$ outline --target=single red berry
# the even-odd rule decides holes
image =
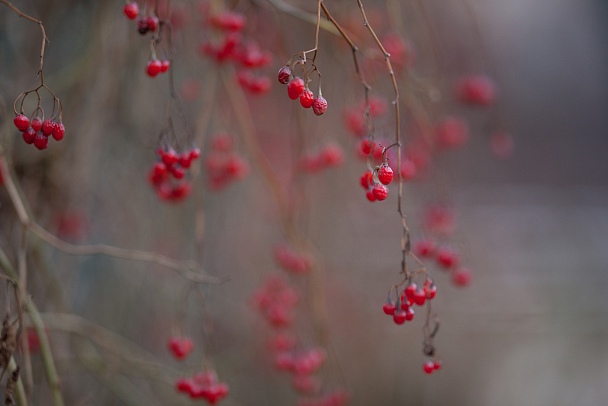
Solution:
[[[187,338],[172,337],[168,340],[167,345],[169,349],[175,357],[176,359],[181,360],[185,359],[189,353],[193,350],[194,344],[191,339]]]
[[[443,268],[448,269],[456,267],[460,261],[459,256],[457,252],[449,248],[442,248],[437,251],[437,261]]]
[[[407,314],[406,315],[406,311],[402,310],[395,310],[394,314],[393,315],[393,320],[395,323],[400,325],[401,324],[405,323]]]
[[[57,141],[61,141],[64,138],[65,130],[64,124],[60,122],[56,122],[52,133],[53,138]]]
[[[147,34],[149,30],[148,23],[146,18],[139,18],[137,21],[137,29],[140,34],[143,35]]]
[[[45,137],[41,131],[38,131],[35,136],[33,143],[37,149],[42,150],[46,149],[48,145],[48,139],[46,136]]]
[[[423,306],[426,301],[426,292],[423,290],[416,290],[414,293],[413,300],[416,305]]]
[[[373,183],[373,175],[371,171],[367,171],[361,176],[360,180],[360,184],[363,188],[367,190]]]
[[[43,134],[48,137],[49,136],[52,134],[55,127],[55,123],[54,121],[50,119],[46,119],[43,123],[42,128],[42,130],[41,128]]]
[[[457,148],[466,144],[469,138],[469,126],[466,120],[458,117],[451,116],[446,118],[438,124],[435,130],[436,134],[436,139],[438,147],[445,149]]]
[[[388,189],[383,185],[379,183],[380,184],[376,184],[372,190],[372,192],[374,196],[378,201],[382,201],[386,199],[388,196]]]
[[[139,14],[139,7],[137,2],[130,2],[124,6],[123,11],[127,18],[132,20],[136,18]]]
[[[163,151],[162,157],[162,161],[169,167],[173,165],[178,162],[179,158],[178,154],[171,148],[167,149],[169,150]]]
[[[456,96],[461,102],[473,105],[482,106],[488,106],[494,103],[496,99],[496,88],[494,82],[488,77],[484,75],[471,75],[462,78],[457,82],[455,88],[454,88]]]
[[[42,121],[39,117],[36,117],[32,119],[30,124],[31,126],[36,132],[41,131],[42,126],[43,122]]]
[[[179,378],[175,383],[175,387],[178,392],[188,393],[188,394],[192,391],[194,383],[191,378]]]
[[[438,370],[441,369],[442,365],[441,361],[437,360],[436,360],[432,363],[434,364],[433,367],[434,365],[434,370]]]
[[[472,277],[471,271],[467,268],[459,268],[451,271],[451,280],[454,285],[458,287],[465,287],[469,285],[471,281]]]
[[[24,140],[27,144],[31,144],[34,142],[36,135],[36,131],[34,131],[32,127],[28,127],[22,134]]]
[[[403,310],[406,312],[406,321],[412,321],[414,317],[415,313],[414,309],[411,307],[409,307]]]
[[[366,156],[373,152],[376,146],[376,142],[367,139],[363,139],[361,142],[360,146],[360,150],[362,154],[366,155]]]
[[[417,285],[414,283],[412,283],[406,287],[404,291],[404,293],[407,299],[408,299],[412,302],[414,301],[414,297],[415,293],[417,290]]]
[[[430,238],[426,238],[418,241],[414,245],[413,250],[415,254],[419,256],[429,258],[427,257],[432,257],[435,253],[436,248],[436,244],[434,240]]]
[[[302,78],[298,77],[295,77],[294,79],[289,82],[287,90],[288,90],[288,95],[290,99],[295,100],[299,98],[301,94],[305,89],[305,84]]]
[[[179,162],[182,167],[188,169],[186,168],[190,168],[193,157],[191,156],[191,152],[187,151],[180,154],[179,158]]]
[[[437,289],[436,285],[431,281],[427,280],[424,285],[424,291],[428,300],[432,300],[436,295]]]
[[[167,169],[166,165],[162,162],[156,162],[153,167],[153,171],[154,175],[159,176],[163,176],[167,173]]]
[[[157,59],[153,59],[147,62],[146,72],[148,76],[153,77],[157,76],[160,72],[162,68],[162,62]]]
[[[164,58],[161,62],[160,73],[164,73],[168,71],[170,67],[171,63],[169,60],[165,59]]]
[[[423,369],[426,374],[431,374],[434,370],[434,364],[432,361],[428,361],[423,364]]]
[[[392,303],[388,302],[383,305],[383,310],[386,315],[392,315],[395,313],[396,309],[396,305]]]
[[[259,76],[253,78],[249,84],[248,88],[252,93],[257,94],[261,94],[265,93],[270,90],[271,82],[269,78],[264,76]]]
[[[312,106],[314,113],[319,116],[325,113],[328,105],[326,99],[321,96],[320,96],[314,100]]]
[[[158,29],[159,23],[159,19],[155,16],[148,16],[146,19],[147,26],[149,31],[154,32]]]
[[[170,168],[172,169],[171,170],[173,175],[176,179],[183,179],[185,175],[185,171],[183,168],[174,166]]]
[[[299,97],[300,103],[304,108],[308,108],[312,107],[314,100],[314,94],[309,89],[305,89],[300,95]]]
[[[196,147],[191,150],[190,151],[190,156],[191,160],[194,160],[199,158],[201,154],[200,148]]]
[[[338,166],[342,164],[344,160],[344,155],[342,150],[340,146],[334,143],[332,143],[325,146],[320,152],[320,159],[326,166],[330,167],[334,167]]]
[[[289,67],[290,66],[284,66],[279,70],[278,75],[278,79],[279,83],[284,84],[290,83],[289,82],[291,75],[291,71]]]
[[[18,130],[23,132],[27,130],[30,124],[29,125],[29,120],[27,116],[23,114],[20,114],[14,117],[14,125],[16,126]]]
[[[377,199],[374,194],[372,189],[371,189],[366,192],[366,198],[371,202],[375,202]]]
[[[378,169],[378,178],[380,182],[384,185],[387,185],[391,183],[393,179],[393,171],[391,167],[385,164]]]

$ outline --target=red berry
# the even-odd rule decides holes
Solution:
[[[60,141],[64,138],[65,130],[64,124],[60,122],[56,122],[52,133],[53,138],[57,141]]]
[[[36,117],[32,119],[30,124],[33,129],[37,132],[41,130],[43,122],[42,121],[39,117]]]
[[[335,144],[336,143],[332,143],[325,146],[320,152],[320,157],[322,161],[326,166],[333,167],[338,166],[344,162],[344,156],[342,150],[339,145]]]
[[[372,192],[374,196],[378,201],[382,201],[386,199],[388,196],[388,190],[385,185],[380,184],[376,184],[372,190]]]
[[[184,168],[172,166],[171,169],[173,176],[177,179],[183,179],[185,175],[185,170],[183,169]]]
[[[257,94],[261,94],[265,93],[270,89],[271,83],[269,78],[264,76],[260,76],[258,77],[254,77],[249,84],[248,88],[252,93]]]
[[[384,185],[387,185],[391,183],[393,179],[393,171],[391,167],[387,165],[382,165],[378,170],[378,178],[380,182]]]
[[[460,259],[457,252],[449,248],[440,248],[437,253],[437,261],[443,268],[448,269],[455,267],[458,265]]]
[[[185,151],[187,152],[183,152],[179,157],[179,161],[180,165],[184,168],[190,168],[192,159],[191,152]]]
[[[406,320],[407,315],[406,311],[402,310],[396,310],[393,315],[393,319],[396,324],[403,324]]]
[[[185,359],[189,353],[193,350],[194,344],[191,339],[187,338],[171,337],[168,342],[167,345],[169,349],[175,357],[179,360]]]
[[[279,83],[284,84],[290,83],[289,82],[289,80],[291,76],[291,71],[289,67],[290,66],[284,66],[279,70],[278,75],[278,79]]]
[[[171,63],[169,60],[163,59],[161,62],[160,73],[164,73],[167,72],[170,67]]]
[[[305,89],[305,84],[302,78],[298,77],[295,77],[294,79],[289,82],[287,90],[288,90],[288,95],[290,99],[295,100],[299,98],[302,93]]]
[[[434,364],[433,367],[434,365],[434,370],[438,370],[441,369],[442,365],[441,361],[437,360],[436,360],[432,363]]]
[[[27,130],[30,124],[29,125],[29,120],[27,116],[23,114],[20,114],[14,117],[14,124],[17,128],[18,130],[23,132]]]
[[[413,308],[411,307],[407,307],[407,308],[403,310],[406,312],[406,321],[410,321],[413,320],[415,313]]]
[[[42,129],[43,134],[48,137],[49,136],[52,134],[55,127],[55,123],[52,119],[48,119],[43,122]]]
[[[424,285],[424,290],[426,297],[428,300],[432,300],[436,295],[437,289],[436,285],[431,281],[427,280]]]
[[[413,299],[414,303],[420,306],[424,305],[427,295],[425,291],[423,290],[416,290],[414,293]]]
[[[328,105],[326,99],[321,96],[319,96],[319,97],[315,99],[312,105],[313,110],[315,114],[319,116],[325,113]]]
[[[200,149],[197,147],[196,147],[191,150],[190,151],[190,159],[193,160],[197,159],[200,157],[201,153]]]
[[[372,189],[371,189],[366,192],[366,196],[369,201],[372,202],[376,201],[377,199],[374,194]]]
[[[159,21],[159,19],[155,16],[148,16],[146,19],[146,23],[149,31],[154,32],[158,29]]]
[[[162,160],[166,165],[170,167],[171,166],[178,162],[179,158],[178,154],[171,148],[170,148],[162,153]]]
[[[431,374],[434,370],[434,364],[432,361],[428,361],[423,364],[423,369],[426,374]]]
[[[383,310],[386,315],[392,315],[395,313],[396,309],[396,305],[392,303],[388,302],[383,305]]]
[[[473,105],[484,106],[488,106],[494,103],[496,99],[496,88],[494,82],[488,77],[484,75],[472,75],[461,78],[457,83],[455,87],[455,92],[457,97],[461,102]]]
[[[160,72],[162,68],[162,62],[157,59],[152,59],[147,63],[146,72],[148,76],[153,77],[157,76]]]
[[[415,293],[417,290],[417,285],[414,283],[412,283],[406,287],[404,291],[404,293],[407,299],[408,299],[412,302],[414,301],[414,297]]]
[[[38,131],[35,136],[33,143],[37,149],[42,150],[46,149],[48,145],[48,139],[46,136],[45,137],[41,131]]]
[[[138,2],[130,2],[124,6],[123,11],[127,18],[132,20],[136,18],[139,14],[139,7],[137,3]]]
[[[139,18],[137,21],[137,26],[138,32],[142,35],[146,35],[149,30],[148,23],[146,18]]]
[[[414,245],[413,250],[416,255],[423,257],[430,257],[434,255],[436,248],[436,242],[432,239],[428,238],[421,240],[417,241]]]
[[[469,127],[467,121],[461,118],[451,116],[444,119],[435,129],[438,147],[445,149],[462,147],[469,140]]]
[[[454,285],[460,287],[464,287],[470,284],[472,276],[471,271],[467,268],[459,268],[452,271],[451,274],[451,280]]]
[[[376,143],[372,141],[367,139],[363,139],[361,142],[360,146],[360,150],[364,155],[368,155],[373,152],[376,146]]]
[[[308,108],[312,107],[314,100],[314,94],[309,89],[305,89],[300,95],[299,97],[300,103],[304,108]]]
[[[31,144],[34,142],[36,135],[36,131],[32,130],[34,129],[30,127],[28,127],[26,131],[23,131],[22,135],[24,140],[27,144]]]
[[[367,171],[361,176],[360,180],[360,184],[363,188],[367,190],[373,183],[373,175],[371,171]]]

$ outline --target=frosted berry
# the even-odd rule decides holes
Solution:
[[[191,339],[187,338],[171,337],[168,341],[167,345],[169,349],[175,357],[176,359],[181,360],[185,359],[188,355],[193,349],[194,345]]]
[[[380,184],[376,184],[372,190],[373,196],[377,199],[375,200],[381,201],[385,200],[388,196],[388,190],[385,185]]]
[[[156,59],[153,59],[148,62],[146,69],[146,72],[148,76],[153,77],[157,76],[161,71],[162,67],[162,62]]]
[[[161,62],[160,73],[164,73],[168,71],[170,67],[171,63],[169,60],[163,59]]]
[[[314,94],[308,88],[301,93],[299,97],[300,103],[304,108],[308,108],[312,107],[314,100]]]
[[[23,114],[18,114],[20,115],[15,116],[14,121],[13,121],[18,130],[23,132],[27,130],[29,126],[29,120],[27,116]]]
[[[363,188],[367,190],[373,183],[373,175],[371,171],[367,171],[361,176],[360,180],[360,184]]]
[[[151,32],[155,32],[158,28],[159,24],[159,19],[155,16],[148,16],[146,19],[146,23],[149,31]]]
[[[279,83],[284,84],[290,83],[289,82],[289,80],[291,76],[291,71],[289,67],[288,66],[284,66],[279,70],[278,75],[278,79]]]
[[[288,90],[288,95],[290,99],[295,100],[299,98],[302,93],[305,89],[305,84],[302,78],[298,77],[295,78],[289,82],[287,90]]]
[[[41,129],[43,134],[48,137],[49,136],[52,134],[55,127],[55,123],[53,120],[49,119],[48,119],[43,122],[42,129]]]
[[[414,293],[413,300],[416,305],[423,306],[426,301],[427,295],[425,291],[423,290],[416,290]]]
[[[40,150],[43,150],[47,148],[48,144],[48,139],[46,136],[42,135],[44,134],[40,131],[36,133],[36,134],[33,142],[36,148]]]
[[[441,369],[442,365],[441,361],[436,360],[436,361],[433,362],[434,370],[438,370]]]
[[[124,6],[123,11],[125,15],[127,18],[132,20],[136,18],[139,14],[139,7],[137,3],[135,2],[130,2]]]
[[[405,323],[407,314],[406,315],[406,311],[402,310],[396,310],[393,315],[393,319],[396,324],[401,324]]]
[[[23,131],[23,137],[24,141],[28,144],[32,144],[33,143],[36,136],[36,131],[33,130],[33,128],[29,127],[25,130],[27,131]]]
[[[396,309],[396,305],[392,303],[388,302],[383,305],[383,310],[386,315],[392,315],[395,313]]]
[[[377,199],[371,189],[366,192],[366,198],[371,202],[373,202],[377,200]]]
[[[312,105],[313,110],[316,115],[321,115],[325,113],[328,105],[326,99],[321,96],[319,96],[319,97],[315,99]]]
[[[387,165],[382,165],[378,170],[378,178],[380,182],[384,185],[387,185],[391,183],[393,179],[393,171],[391,167]]]
[[[435,370],[434,365],[435,364],[431,361],[428,361],[423,364],[423,369],[426,374],[430,374]]]
[[[65,130],[64,124],[60,122],[56,122],[52,133],[52,137],[57,141],[61,141],[64,138]]]
[[[30,126],[37,132],[41,130],[43,122],[42,121],[39,117],[36,117],[31,120]]]
[[[167,166],[171,166],[178,162],[179,158],[179,157],[175,151],[171,148],[162,153],[162,160]]]
[[[414,283],[412,283],[406,287],[404,291],[404,296],[412,302],[414,301],[414,297],[415,293],[417,290],[417,285]]]

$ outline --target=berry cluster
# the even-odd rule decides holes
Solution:
[[[313,375],[321,368],[327,357],[325,351],[321,348],[314,347],[308,349],[297,351],[292,350],[288,351],[283,351],[276,354],[275,359],[275,365],[277,369],[292,373],[292,385],[297,392],[304,394],[313,394],[318,392],[321,387],[321,381],[318,376]]]
[[[441,365],[441,361],[437,360],[428,360],[430,361],[426,361],[423,365],[423,369],[426,374],[430,374],[437,370],[441,369],[442,363]]]
[[[366,197],[370,202],[386,200],[389,192],[387,186],[392,182],[394,175],[392,168],[387,163],[383,163],[382,165],[378,166],[372,171],[367,171],[360,177],[360,184],[366,191]]]
[[[317,153],[309,153],[302,156],[299,162],[301,169],[305,172],[313,174],[329,168],[340,166],[344,161],[344,154],[341,147],[335,143],[330,143],[321,148]]]
[[[275,261],[281,268],[290,273],[299,274],[305,274],[310,271],[312,260],[310,256],[306,254],[296,252],[289,244],[281,244],[276,246],[273,251]]]
[[[308,88],[308,83],[298,76],[293,76],[290,66],[285,64],[279,71],[277,77],[280,84],[287,84],[288,97],[292,100],[299,100],[301,106],[305,108],[312,108],[314,113],[319,116],[326,112],[328,104],[326,99],[322,95],[319,89],[319,96],[315,97],[314,93]]]
[[[236,76],[237,82],[246,90],[254,94],[264,94],[270,90],[271,80],[266,76],[257,71],[271,64],[272,57],[270,52],[262,49],[253,38],[243,38],[242,32],[246,25],[246,20],[244,16],[235,12],[225,11],[211,15],[208,19],[210,25],[223,34],[219,41],[206,40],[200,48],[202,54],[212,58],[218,63],[233,62],[239,67]]]
[[[153,56],[148,62],[146,68],[146,74],[152,78],[157,76],[158,74],[165,73],[169,70],[171,64],[169,60],[165,59],[160,60]]]
[[[299,296],[295,289],[287,285],[285,281],[278,277],[272,277],[267,280],[266,284],[261,287],[254,295],[254,303],[256,307],[270,325],[275,328],[287,326],[292,322],[294,317],[295,307],[299,300]]]
[[[212,370],[206,370],[208,371],[198,373],[191,377],[182,377],[177,380],[175,386],[177,391],[187,394],[193,399],[205,399],[209,404],[213,405],[217,403],[229,394],[229,386],[225,383],[219,381],[216,373]]]
[[[395,323],[400,325],[408,321],[412,321],[415,313],[413,307],[414,305],[423,306],[427,300],[431,300],[435,298],[437,290],[436,286],[431,279],[426,279],[424,284],[421,290],[413,281],[401,292],[396,303],[389,294],[386,302],[383,306],[383,310],[386,315],[392,316]]]
[[[193,161],[199,158],[201,153],[198,148],[193,148],[184,152],[179,154],[171,147],[157,148],[158,160],[150,170],[148,179],[151,185],[155,187],[158,195],[161,199],[171,201],[180,201],[187,197],[191,191],[191,185],[190,181],[185,179],[186,173]]]
[[[442,270],[449,272],[452,284],[459,287],[464,287],[470,284],[472,276],[471,272],[469,268],[460,266],[460,256],[458,252],[452,248],[448,247],[438,247],[435,241],[431,238],[426,238],[416,242],[413,247],[414,253],[420,257],[425,258],[432,259],[434,258]]]
[[[22,113],[16,115],[13,121],[17,129],[22,132],[23,140],[28,144],[33,144],[37,149],[42,150],[46,149],[48,145],[48,140],[50,136],[57,141],[61,141],[64,137],[65,132],[65,128],[61,120],[56,121],[52,118],[44,119],[44,113],[40,107],[38,107],[33,114],[31,119]]]
[[[211,150],[205,160],[205,166],[207,170],[208,181],[208,185],[211,190],[219,190],[225,187],[234,181],[245,178],[250,173],[250,167],[246,160],[239,155],[234,149],[234,144],[231,137],[225,134],[219,134],[211,139]]]
[[[179,360],[184,360],[191,352],[194,348],[194,343],[190,338],[184,337],[176,337],[174,336],[169,338],[167,345],[168,348],[174,357]]]
[[[128,3],[123,7],[123,11],[126,17],[131,20],[136,20],[137,31],[142,35],[145,35],[149,33],[155,33],[159,28],[160,22],[157,16],[152,13],[140,16],[140,9],[138,3],[135,1],[133,1]]]

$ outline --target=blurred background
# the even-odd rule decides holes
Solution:
[[[381,312],[388,288],[399,282],[401,229],[394,184],[386,202],[368,203],[358,181],[367,164],[355,152],[359,142],[344,125],[344,116],[362,100],[362,89],[353,67],[352,54],[339,37],[322,28],[317,65],[323,76],[323,94],[330,106],[320,118],[288,100],[275,72],[296,52],[313,48],[314,24],[304,21],[316,12],[315,2],[239,2],[173,1],[173,47],[160,46],[173,60],[171,69],[185,118],[173,107],[178,149],[195,143],[204,153],[187,175],[193,192],[181,202],[160,200],[146,177],[154,164],[170,96],[169,76],[147,77],[144,70],[150,57],[150,36],[139,36],[135,23],[123,15],[124,2],[47,1],[13,3],[24,12],[43,20],[50,41],[45,54],[45,82],[62,101],[66,138],[42,151],[24,143],[12,122],[11,105],[18,94],[37,85],[40,29],[0,4],[0,146],[31,212],[39,225],[74,244],[101,243],[199,261],[208,274],[230,280],[219,285],[198,285],[159,265],[100,256],[69,256],[30,233],[28,256],[28,289],[45,320],[67,405],[188,404],[194,402],[173,390],[174,381],[209,367],[231,388],[224,405],[284,405],[298,402],[289,374],[275,370],[267,342],[273,331],[256,310],[252,297],[271,275],[281,275],[301,295],[292,329],[303,347],[325,344],[328,358],[319,374],[325,391],[338,387],[349,391],[352,405],[437,404],[466,405],[599,405],[608,403],[608,249],[608,159],[608,4],[599,0],[548,0],[373,1],[364,3],[371,24],[382,39],[394,34],[410,45],[396,70],[402,104],[405,151],[410,153],[437,121],[450,114],[467,118],[471,129],[468,144],[452,151],[429,152],[431,164],[404,186],[404,207],[414,240],[432,234],[424,220],[430,206],[445,205],[454,213],[456,229],[439,241],[458,250],[472,273],[471,285],[459,289],[433,262],[429,265],[439,291],[432,305],[442,323],[435,343],[444,368],[428,377],[422,370],[423,309],[412,322],[399,327]],[[199,51],[203,43],[222,41],[222,33],[209,27],[208,16],[223,9],[235,10],[248,18],[242,36],[272,53],[272,64],[254,71],[271,79],[270,91],[259,96],[237,86],[235,62],[219,63]],[[392,91],[385,67],[363,26],[355,1],[337,1],[325,4],[361,46],[364,69],[374,94],[388,101],[388,112],[374,120],[378,138],[390,142],[393,136]],[[315,271],[309,276],[285,274],[273,260],[273,247],[290,239],[275,198],[277,187],[286,196],[291,222],[314,248]],[[214,192],[206,164],[215,134],[230,133],[236,151],[252,169],[247,177]],[[452,93],[454,81],[466,74],[484,74],[496,81],[497,102],[489,107],[466,107]],[[15,264],[22,230],[6,190],[0,190],[0,247]],[[302,173],[298,158],[334,142],[344,151],[344,164],[315,174]],[[52,404],[40,354],[32,349],[33,386],[28,391],[31,404]],[[184,362],[175,360],[165,346],[170,336],[191,336],[196,348]],[[495,130],[509,131],[515,144],[508,159],[498,159],[488,148]],[[316,76],[310,88],[317,94]]]

